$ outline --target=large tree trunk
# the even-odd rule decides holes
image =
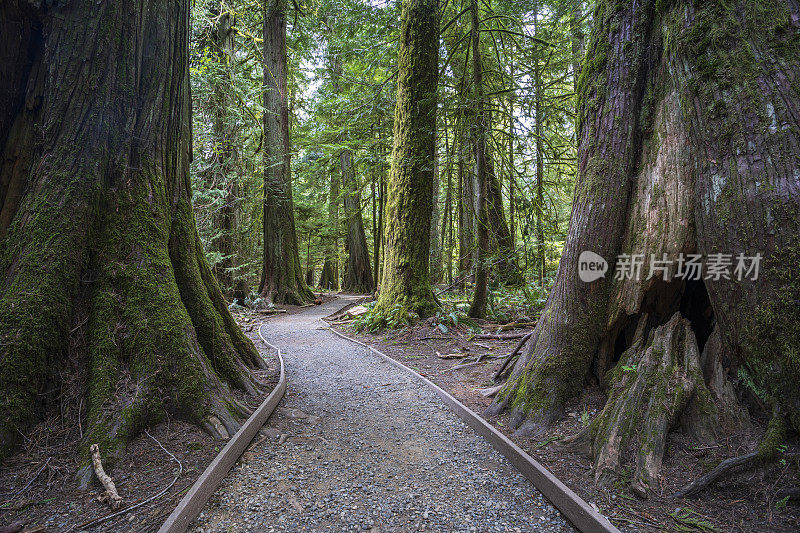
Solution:
[[[238,162],[239,158],[234,141],[236,137],[235,121],[230,116],[229,111],[234,104],[232,96],[234,71],[233,65],[234,45],[233,17],[223,2],[221,6],[216,4],[211,11],[212,17],[216,22],[211,30],[211,46],[221,74],[214,83],[212,100],[213,112],[214,159],[211,169],[211,180],[224,191],[220,207],[213,213],[213,226],[219,235],[211,242],[211,247],[219,253],[222,259],[214,265],[213,272],[224,293],[229,297],[243,301],[249,292],[244,277],[237,272],[238,263],[236,259],[238,249],[236,235],[240,221],[239,174]]]
[[[699,354],[718,336],[713,358],[726,364],[711,366],[746,373],[800,430],[799,315],[800,287],[792,271],[800,259],[800,186],[798,169],[800,113],[800,15],[797,4],[782,1],[754,2],[742,0],[734,4],[677,2],[647,2],[622,6],[614,2],[600,2],[594,17],[595,26],[579,85],[579,172],[568,235],[555,284],[525,356],[520,358],[489,414],[513,405],[512,425],[527,434],[558,417],[566,400],[578,393],[588,376],[605,381],[611,391],[630,385],[614,365],[618,358],[629,366],[655,361],[646,349],[658,342],[671,317],[688,320]],[[730,394],[693,394],[689,402],[678,401],[679,388],[666,388],[667,404],[690,414],[698,410],[713,417],[737,411]],[[593,251],[610,262],[607,276],[588,283],[580,280],[577,262],[582,251]],[[645,403],[632,402],[623,409],[613,394],[600,418],[615,425],[622,440],[625,424]],[[645,254],[640,278],[615,280],[615,258],[620,254]],[[589,440],[600,469],[616,470],[615,462],[603,461],[614,433],[598,427]],[[707,265],[701,280],[679,278],[678,258],[701,253]],[[737,254],[764,256],[758,278],[736,275]],[[693,390],[724,391],[719,371],[705,371]],[[730,277],[717,279],[708,268],[718,254],[730,254]],[[650,256],[676,261],[663,270],[650,267]],[[650,434],[664,433],[677,422],[673,414]],[[635,339],[649,339],[633,350]],[[653,457],[645,455],[641,460],[652,465]],[[635,331],[646,314],[641,333]]]
[[[264,364],[255,349],[234,322],[204,256],[194,223],[188,172],[190,134],[188,60],[189,1],[106,2],[76,0],[68,4],[48,2],[36,10],[26,2],[4,2],[0,10],[1,49],[17,56],[2,62],[0,122],[2,223],[0,227],[0,270],[3,274],[0,311],[0,458],[12,452],[26,426],[60,404],[76,421],[83,403],[85,443],[97,443],[113,457],[138,431],[170,414],[203,425],[219,434],[235,432],[244,413],[230,394],[230,386],[253,392],[259,388],[249,368]],[[82,384],[77,398],[63,391],[59,400],[43,393],[76,381]]]
[[[379,298],[374,311],[388,317],[396,306],[403,313],[416,313],[422,316],[432,313],[436,305],[429,277],[429,262],[433,172],[432,163],[434,155],[437,96],[439,33],[439,13],[437,0],[405,0],[402,7],[398,69],[398,84],[394,126],[394,141],[392,163],[387,189],[384,261],[384,271]]]
[[[372,293],[374,289],[374,282],[363,222],[360,188],[352,160],[352,152],[348,149],[344,149],[340,155],[340,165],[344,195],[344,207],[347,230],[345,241],[345,249],[348,255],[344,271],[342,286],[344,290],[359,293]]]
[[[300,261],[295,227],[290,166],[289,121],[287,84],[286,27],[286,0],[266,0],[264,19],[264,79],[265,85],[264,104],[264,190],[263,233],[264,243],[262,276],[259,291],[264,298],[276,303],[302,304],[314,299],[313,295],[306,285]]]
[[[330,181],[329,201],[328,206],[328,235],[325,239],[324,256],[324,261],[319,284],[320,287],[327,290],[339,290],[339,284],[338,250],[339,246],[338,236],[339,230],[338,208],[339,200],[339,181],[333,172]]]

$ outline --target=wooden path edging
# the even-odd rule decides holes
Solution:
[[[618,529],[604,516],[597,511],[537,461],[476,413],[471,410],[450,394],[422,375],[371,346],[338,332],[323,321],[327,329],[340,337],[362,346],[397,367],[425,383],[429,387],[466,423],[482,436],[499,452],[503,455],[556,507],[566,516],[571,523],[584,533],[620,533]]]
[[[160,528],[157,533],[182,533],[186,531],[190,523],[198,516],[209,499],[216,490],[222,481],[275,409],[285,393],[286,387],[286,378],[283,358],[279,349],[265,340],[261,332],[261,324],[258,328],[259,337],[269,347],[276,351],[280,364],[280,373],[279,382],[264,401],[235,434],[200,476]]]

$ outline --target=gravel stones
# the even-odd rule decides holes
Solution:
[[[243,531],[368,531],[372,532],[411,531],[575,531],[561,514],[504,458],[453,413],[424,384],[358,346],[327,331],[319,320],[344,305],[342,298],[293,315],[275,317],[267,321],[262,330],[266,339],[283,350],[289,384],[284,400],[261,434],[267,436],[238,462],[190,530],[198,532]]]

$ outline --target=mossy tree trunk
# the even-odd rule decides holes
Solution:
[[[255,349],[234,322],[203,253],[193,218],[188,170],[190,134],[188,56],[189,0],[123,2],[76,0],[67,4],[47,2],[35,9],[27,2],[4,2],[0,10],[1,49],[17,55],[2,63],[0,120],[2,224],[0,228],[0,269],[3,273],[0,316],[0,458],[12,452],[28,425],[60,405],[75,421],[82,413],[85,444],[97,442],[112,459],[141,429],[170,415],[201,424],[217,434],[234,433],[246,411],[231,397],[231,387],[253,392],[260,388],[250,369],[264,364]],[[81,385],[73,396],[61,387],[76,380]],[[43,391],[60,390],[58,400]]]
[[[615,389],[630,386],[616,359],[635,369],[649,360],[646,347],[623,355],[636,338],[649,339],[675,316],[689,321],[698,353],[704,353],[714,339],[716,358],[726,362],[722,376],[718,365],[704,366],[702,383],[696,380],[694,390],[724,391],[728,371],[745,375],[766,392],[768,400],[800,430],[799,308],[800,287],[792,270],[800,259],[800,189],[798,182],[800,95],[800,15],[796,2],[742,0],[699,4],[685,1],[635,3],[599,2],[594,17],[595,24],[579,83],[579,170],[569,230],[555,283],[529,345],[488,414],[512,407],[512,426],[527,435],[560,416],[565,400],[578,394],[587,379],[598,379],[609,388],[611,398],[600,418],[615,421],[618,432],[626,432],[623,423],[647,406],[632,401],[618,414]],[[730,394],[691,394],[690,402],[678,397],[683,387],[669,387],[669,378],[663,376],[649,388],[665,385],[663,403],[687,415],[700,411],[721,419],[720,413],[738,411]],[[578,258],[582,251],[593,251],[609,261],[609,273],[587,284],[578,276]],[[644,254],[645,260],[639,277],[616,279],[617,255]],[[679,276],[679,257],[701,253],[706,263],[700,281]],[[737,255],[762,256],[758,278],[736,275]],[[715,276],[707,268],[715,254],[730,254],[729,279]],[[603,458],[613,432],[595,431],[591,446],[596,460]],[[687,419],[672,412],[655,434]],[[673,260],[665,269],[650,268],[651,256]],[[636,334],[637,325],[646,314],[643,333]],[[685,365],[682,375],[694,373]]]
[[[430,230],[432,210],[433,161],[435,146],[439,37],[439,10],[437,0],[405,0],[402,6],[398,68],[398,84],[394,126],[394,143],[391,169],[387,187],[387,201],[385,209],[385,228],[384,270],[380,294],[374,312],[388,314],[396,305],[405,312],[413,312],[425,317],[434,311],[436,305],[429,277]]]
[[[430,275],[431,283],[435,284],[442,281],[443,272],[442,257],[442,249],[440,241],[440,232],[441,232],[439,216],[440,211],[439,206],[440,183],[438,150],[434,147],[434,160],[432,200],[432,209],[430,235]]]
[[[264,188],[263,233],[264,244],[262,276],[259,291],[263,297],[275,303],[300,304],[313,300],[313,295],[306,285],[300,260],[294,217],[290,163],[289,122],[287,83],[286,26],[286,0],[266,0],[264,6],[264,81],[265,85],[264,102]]]

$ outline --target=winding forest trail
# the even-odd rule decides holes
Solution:
[[[265,431],[289,437],[269,438],[245,454],[220,487],[193,526],[195,531],[574,531],[573,527],[511,464],[463,422],[422,383],[360,347],[327,331],[319,319],[334,312],[353,298],[341,297],[297,314],[275,317],[261,325],[264,337],[283,351],[289,385],[283,402],[270,419]]]

